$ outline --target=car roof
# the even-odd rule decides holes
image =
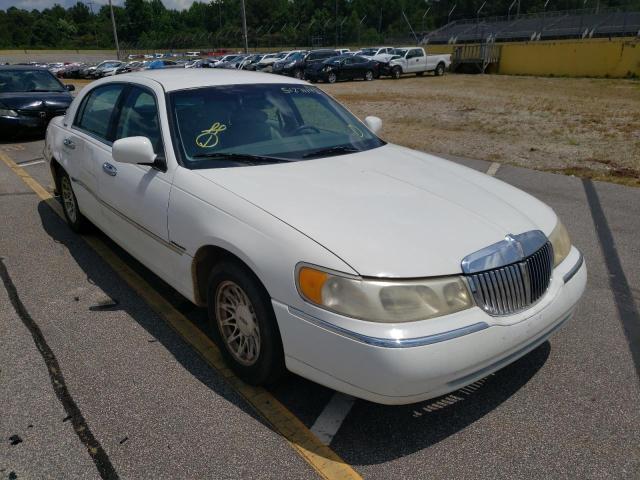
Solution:
[[[241,70],[209,69],[191,69],[187,72],[183,69],[158,69],[129,73],[110,78],[110,80],[117,81],[129,78],[138,78],[143,77],[158,82],[167,92],[201,87],[246,84],[295,84],[308,85],[305,81],[290,78],[284,79],[280,76],[264,73]]]

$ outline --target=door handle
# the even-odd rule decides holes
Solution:
[[[63,145],[71,149],[75,149],[75,143],[69,138],[65,138],[63,141]]]
[[[117,174],[117,168],[111,164],[107,162],[104,162],[102,166],[103,171],[107,174],[111,176],[116,176]]]

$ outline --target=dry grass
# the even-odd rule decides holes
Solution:
[[[353,82],[322,86],[325,90],[347,105],[357,116],[376,115],[384,120],[383,137],[389,141],[425,151],[499,162],[640,186],[640,82],[628,80],[547,78],[488,75],[448,75],[443,77],[403,78],[398,81]]]

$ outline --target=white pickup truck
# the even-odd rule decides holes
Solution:
[[[423,48],[413,47],[408,47],[404,48],[395,48],[393,52],[374,56],[373,59],[380,63],[380,75],[389,76],[398,79],[404,74],[414,73],[420,76],[427,72],[432,72],[437,76],[443,75],[445,71],[451,65],[451,54],[445,54],[427,55]]]

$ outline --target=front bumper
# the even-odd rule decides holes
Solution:
[[[43,135],[50,120],[50,118],[45,118],[25,116],[21,115],[17,117],[10,117],[0,116],[0,137],[10,136],[41,134]]]
[[[511,363],[540,345],[566,321],[571,317],[586,285],[587,271],[580,252],[574,247],[569,256],[555,269],[548,291],[540,301],[525,311],[508,317],[491,317],[477,307],[445,317],[408,324],[374,324],[347,318],[310,306],[304,312],[273,300],[273,304],[282,337],[287,367],[291,371],[311,380],[339,391],[375,402],[386,404],[408,404],[440,396],[468,385]]]

